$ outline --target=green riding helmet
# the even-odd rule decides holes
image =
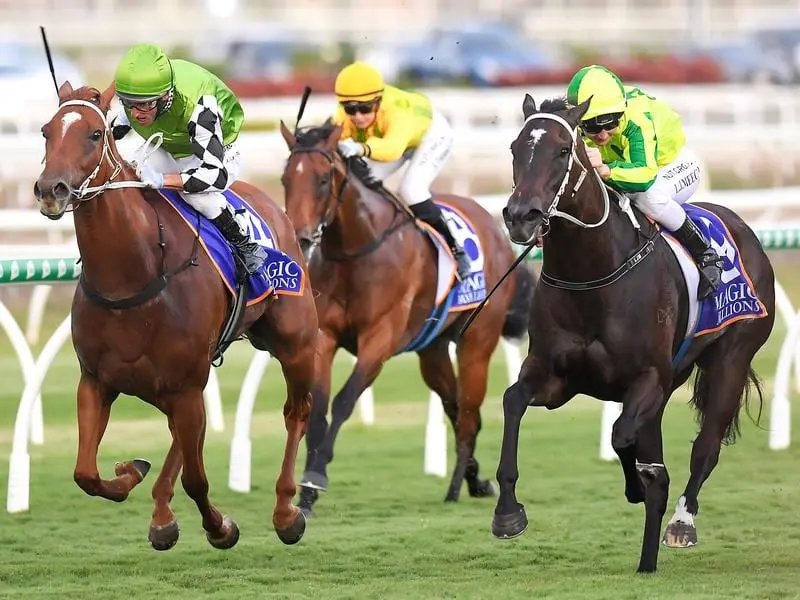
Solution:
[[[135,103],[146,102],[161,99],[173,89],[173,71],[169,60],[161,48],[152,44],[140,44],[130,48],[120,61],[116,69],[114,81],[117,94],[122,102]]]
[[[625,89],[619,78],[612,72],[603,66],[599,65],[590,65],[579,70],[573,77],[568,86],[567,93],[567,100],[571,105],[576,106],[591,97],[590,107],[581,119],[586,121],[610,114],[623,113],[627,106]]]

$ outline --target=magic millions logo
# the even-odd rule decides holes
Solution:
[[[486,293],[486,286],[485,277],[483,271],[469,275],[461,284],[457,292],[456,305],[463,305],[470,304],[482,301],[485,297]]]
[[[271,262],[266,265],[266,273],[275,288],[290,290],[298,290],[301,288],[302,276],[302,271],[299,265],[288,257],[284,260],[278,260]]]

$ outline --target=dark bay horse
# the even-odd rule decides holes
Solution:
[[[437,284],[436,250],[398,200],[392,197],[381,185],[364,185],[368,178],[367,165],[359,160],[345,162],[336,151],[341,129],[329,121],[319,127],[307,128],[293,135],[282,122],[281,131],[291,152],[283,174],[286,209],[308,261],[311,281],[315,291],[321,331],[319,347],[318,386],[312,391],[313,403],[307,438],[308,453],[305,473],[301,480],[300,506],[309,511],[320,490],[328,489],[327,467],[333,458],[334,441],[343,423],[350,417],[359,396],[378,376],[384,363],[405,348],[427,324],[433,309]],[[501,336],[514,339],[524,335],[534,277],[528,270],[521,269],[501,285],[467,335],[457,342],[458,377],[454,372],[448,349],[469,311],[449,313],[438,336],[418,352],[424,383],[439,395],[455,433],[457,458],[445,501],[457,501],[465,478],[471,497],[494,496],[492,483],[479,479],[479,467],[474,455],[477,435],[481,427],[480,408],[485,398],[489,362]],[[486,288],[494,286],[516,257],[501,225],[473,199],[443,194],[435,199],[452,207],[472,222],[486,258],[483,267]],[[332,402],[332,420],[328,427],[327,418],[333,357],[340,346],[358,358],[351,375]]]
[[[232,548],[239,539],[238,525],[211,503],[203,459],[206,418],[202,395],[209,373],[211,360],[227,316],[229,293],[207,254],[198,250],[196,236],[157,190],[143,190],[132,168],[120,158],[106,116],[115,91],[112,85],[105,93],[86,87],[74,91],[68,82],[59,89],[60,107],[42,130],[46,141],[45,166],[33,189],[44,216],[58,220],[68,208],[74,208],[74,220],[85,280],[76,288],[72,308],[72,339],[81,370],[77,393],[79,444],[74,479],[84,492],[121,503],[150,470],[150,463],[139,459],[116,464],[114,479],[101,479],[97,465],[97,451],[108,422],[112,403],[121,393],[142,398],[166,415],[173,441],[152,491],[154,507],[148,538],[155,549],[168,550],[178,541],[179,529],[170,504],[179,472],[185,490],[198,506],[209,543],[218,549]],[[273,524],[283,543],[296,543],[303,535],[306,517],[291,503],[296,490],[293,472],[300,440],[304,435],[311,406],[310,390],[314,380],[314,358],[318,321],[309,285],[300,295],[255,302],[246,308],[239,329],[256,348],[269,351],[281,362],[288,390],[283,412],[288,436],[282,466],[277,482]],[[266,218],[284,251],[304,266],[293,230],[284,212],[259,189],[239,181],[232,188]]]
[[[697,205],[718,216],[730,234],[757,297],[753,303],[759,316],[741,319],[703,335],[687,336],[690,301],[697,291],[686,284],[678,261],[657,229],[637,211],[630,212],[610,202],[608,192],[589,164],[584,145],[576,130],[589,102],[569,109],[563,100],[547,100],[538,112],[534,100],[527,94],[523,103],[524,126],[511,147],[515,187],[503,212],[513,242],[528,245],[544,234],[544,261],[529,324],[530,347],[516,383],[509,387],[503,397],[504,429],[497,479],[501,486],[491,529],[498,538],[519,536],[527,527],[527,516],[516,495],[519,425],[528,405],[557,409],[579,393],[622,404],[622,414],[613,426],[612,444],[620,460],[625,479],[625,496],[630,503],[644,503],[645,521],[639,572],[656,571],[662,520],[667,507],[669,478],[663,459],[661,421],[668,398],[697,369],[691,402],[698,413],[699,431],[692,448],[689,480],[663,536],[664,545],[687,548],[697,542],[695,523],[700,488],[717,464],[721,443],[734,441],[739,429],[739,413],[754,386],[760,405],[763,400],[758,378],[750,366],[754,355],[770,336],[774,319],[774,272],[754,232],[731,210],[705,202]],[[723,282],[734,276],[732,267],[726,267]],[[633,226],[632,215],[641,225],[639,231]]]

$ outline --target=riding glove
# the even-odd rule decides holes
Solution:
[[[338,148],[341,155],[345,158],[364,156],[365,152],[364,146],[351,138],[347,138],[338,142]]]

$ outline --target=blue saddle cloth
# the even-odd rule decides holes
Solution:
[[[474,308],[486,297],[487,291],[484,270],[484,252],[474,226],[466,216],[456,209],[439,201],[435,202],[440,208],[454,236],[461,244],[470,259],[471,269],[469,276],[460,282],[455,276],[455,265],[452,253],[440,235],[431,228],[424,224],[423,229],[428,235],[437,249],[438,262],[437,273],[437,298],[431,313],[422,329],[400,353],[420,351],[432,342],[441,332],[449,314]]]
[[[279,295],[302,295],[305,284],[305,272],[292,258],[279,250],[276,237],[267,222],[243,199],[229,189],[223,193],[235,212],[237,219],[244,230],[266,251],[267,259],[260,272],[249,277],[247,305],[255,304],[273,292]],[[177,191],[164,189],[159,191],[167,201],[183,218],[189,228],[196,234],[199,226],[200,244],[215,266],[230,292],[235,297],[237,293],[236,275],[236,266],[233,256],[235,250],[211,221],[200,214],[185,201]]]

